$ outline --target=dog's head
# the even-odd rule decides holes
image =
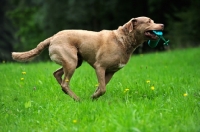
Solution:
[[[158,39],[158,36],[156,35],[152,32],[153,30],[162,31],[164,29],[164,25],[163,24],[159,24],[155,23],[154,22],[153,20],[147,17],[136,17],[138,18],[133,18],[128,22],[126,24],[125,23],[123,27],[125,27],[127,31],[131,34],[135,35],[136,36],[140,38],[138,39],[147,40],[154,40]]]

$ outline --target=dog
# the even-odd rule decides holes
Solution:
[[[133,18],[122,26],[120,26],[115,30],[103,30],[99,32],[90,31],[84,30],[65,30],[61,31],[49,38],[39,43],[36,48],[29,51],[23,52],[12,52],[12,59],[19,61],[29,61],[40,54],[45,48],[49,47],[49,55],[51,60],[62,66],[60,69],[56,70],[53,74],[57,81],[61,86],[63,91],[75,100],[78,101],[80,100],[78,96],[69,88],[70,80],[76,68],[80,67],[83,61],[88,62],[95,70],[97,77],[99,85],[98,87],[92,96],[92,99],[96,99],[105,94],[106,90],[106,86],[114,74],[116,72],[125,66],[129,60],[133,52],[137,47],[143,43],[148,40],[156,40],[159,38],[151,31],[154,30],[162,31],[164,28],[164,24],[160,24],[156,23],[151,19],[147,17],[136,17],[138,18]]]

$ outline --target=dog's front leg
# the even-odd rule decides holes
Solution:
[[[106,90],[105,83],[105,68],[101,67],[96,67],[95,70],[96,68],[96,73],[99,85],[99,87],[98,88],[92,96],[93,99],[96,99],[104,94],[105,94]]]
[[[110,73],[105,73],[105,86],[108,84],[114,74],[114,72],[108,72]],[[98,87],[95,92],[97,92],[99,89],[99,85]]]

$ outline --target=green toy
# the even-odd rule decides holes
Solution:
[[[168,45],[169,41],[169,40],[166,41],[163,36],[163,32],[159,31],[154,31],[153,29],[153,33],[157,35],[159,38],[160,39],[154,40],[150,40],[148,41],[148,45],[152,48],[156,47],[158,43],[160,40],[161,38],[164,42],[164,45]]]

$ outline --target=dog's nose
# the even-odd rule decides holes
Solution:
[[[160,24],[161,28],[165,29],[164,28],[164,24]]]

